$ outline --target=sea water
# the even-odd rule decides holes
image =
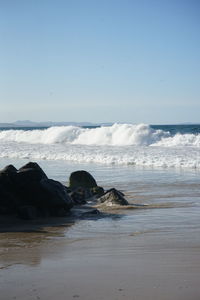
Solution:
[[[124,165],[170,168],[187,168],[200,169],[200,125],[152,126],[144,124],[133,125],[131,124],[115,124],[111,126],[105,126],[94,128],[84,128],[72,126],[67,126],[53,127],[42,129],[13,129],[0,131],[0,158],[22,158],[32,160],[59,160],[80,163],[86,163]]]
[[[199,221],[200,203],[200,125],[172,125],[152,126],[145,124],[134,125],[130,124],[113,124],[115,125],[92,128],[84,128],[72,126],[67,126],[44,128],[0,129],[0,167],[2,168],[6,165],[12,163],[18,168],[29,161],[37,161],[49,177],[67,184],[70,173],[76,170],[84,169],[88,171],[94,176],[98,183],[106,189],[114,187],[122,191],[130,203],[139,205],[137,209],[117,209],[113,207],[108,211],[106,217],[95,220],[83,220],[78,222],[70,228],[66,229],[65,235],[69,238],[108,238],[123,235],[133,235],[161,232],[165,233],[170,232],[181,238],[188,239],[188,243],[198,242],[200,230]]]

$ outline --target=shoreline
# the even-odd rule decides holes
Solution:
[[[127,192],[129,200],[135,203],[151,205],[148,209],[124,210],[109,210],[104,212],[106,217],[99,215],[82,213],[73,217],[46,218],[25,222],[19,219],[12,225],[7,221],[0,219],[1,231],[0,236],[1,264],[0,275],[1,297],[5,300],[17,299],[24,300],[40,299],[45,300],[72,300],[76,299],[87,300],[146,300],[199,300],[200,290],[200,264],[199,191],[199,177],[192,178],[189,174],[164,173],[148,172],[133,172],[128,169],[126,173],[121,172],[115,173],[112,168],[107,175],[105,170],[101,174],[102,182],[108,182],[109,177],[118,186]],[[66,177],[66,167],[63,167],[59,180]],[[52,174],[60,170],[58,163],[57,169],[52,169]]]
[[[37,218],[33,220],[23,220],[16,216],[10,215],[0,215],[0,233],[4,233],[25,232],[30,232],[39,231],[44,229],[48,227],[71,226],[76,222],[80,220],[87,219],[97,219],[103,217],[104,213],[97,210],[95,206],[83,205],[79,205],[81,206],[75,205],[66,216],[62,217],[53,217]]]
[[[200,243],[194,240],[192,244],[187,243],[187,233],[184,241],[178,237],[178,233],[174,233],[158,231],[132,236],[128,235],[108,237],[76,238],[72,236],[70,238],[65,236],[66,226],[56,227],[46,227],[46,232],[10,233],[11,243],[8,247],[8,251],[4,255],[5,269],[0,269],[1,295],[3,300],[18,299],[24,300],[35,299],[52,300],[57,299],[61,300],[78,298],[84,300],[118,300],[122,299],[131,300],[157,299],[162,300],[189,300],[198,300],[200,293],[200,281],[199,276],[200,268],[199,257]],[[19,245],[15,244],[18,239]]]

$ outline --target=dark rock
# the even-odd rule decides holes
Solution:
[[[15,167],[11,165],[9,165],[0,171],[0,214],[11,214],[16,211],[17,203],[18,205],[18,200],[15,194],[14,195],[13,183],[15,179],[16,175],[16,171],[17,171]]]
[[[20,172],[28,169],[32,169],[37,170],[38,174],[38,177],[40,173],[40,178],[47,178],[47,176],[40,166],[36,163],[34,162],[30,162],[20,168],[18,171]]]
[[[70,193],[70,195],[73,200],[76,206],[77,205],[85,204],[87,203],[86,199],[90,197],[91,193],[89,195],[89,189],[81,188],[83,187],[79,187],[74,190],[74,191]]]
[[[18,202],[17,198],[10,192],[1,185],[0,186],[0,214],[11,214],[16,211],[16,209]]]
[[[39,182],[43,179],[47,179],[48,178],[47,176],[37,163],[30,162],[18,170],[17,174],[17,178],[18,182],[22,185],[28,183],[35,182]]]
[[[43,191],[43,194],[45,194],[44,201],[45,199],[45,206],[52,207],[61,207],[65,209],[66,211],[70,209],[73,205],[74,204],[73,201],[70,196],[67,192],[67,188],[64,185],[57,181],[50,179],[43,179],[42,181],[41,179],[40,185]]]
[[[16,172],[17,170],[13,165],[9,165],[7,166],[3,169],[0,171],[0,173],[5,173]]]
[[[13,182],[16,176],[16,172],[17,170],[13,165],[9,165],[4,168],[5,169],[0,170],[0,185],[1,185],[6,189],[10,190],[12,187]]]
[[[0,171],[0,214],[18,214],[19,217],[28,220],[34,219],[37,217],[47,217],[51,215],[60,216],[64,216],[74,204],[72,199],[68,193],[67,188],[59,182],[47,178],[47,176],[37,163],[30,162],[18,170],[14,166],[10,165]]]
[[[91,211],[85,214],[98,215],[100,214],[100,211],[97,209],[93,208],[92,210],[91,208]]]
[[[86,171],[82,170],[71,173],[69,180],[69,184],[70,188],[74,189],[75,188],[81,187],[86,188],[90,188],[97,187],[97,184],[95,180],[91,174]]]
[[[45,195],[40,185],[40,181],[38,182],[19,176],[21,177],[18,177],[14,187],[15,193],[15,194],[19,200],[19,206],[27,205],[31,205],[39,207],[41,206],[45,197]],[[21,180],[18,179],[20,178]]]
[[[98,187],[94,187],[90,189],[90,190],[93,196],[94,195],[96,196],[99,197],[103,196],[105,192],[103,188],[104,187],[96,186]]]
[[[101,215],[100,211],[96,208],[86,205],[82,205],[78,206],[79,205],[72,207],[72,215],[78,218],[82,218],[95,217],[97,215]]]
[[[24,205],[30,205],[39,206],[42,201],[43,196],[42,191],[40,184],[40,183],[42,179],[47,179],[47,176],[37,163],[34,163],[30,162],[18,170],[14,179],[13,178],[13,183],[12,187],[13,191],[18,198],[21,206]]]
[[[67,210],[66,209],[62,207],[58,207],[57,209],[56,207],[52,213],[53,216],[59,217],[63,217],[67,216]]]
[[[30,205],[27,205],[19,207],[18,212],[19,217],[25,220],[33,220],[37,218],[37,211],[36,207]]]
[[[100,203],[103,203],[109,206],[116,205],[129,205],[128,201],[124,198],[124,194],[123,193],[119,191],[114,188],[108,190],[105,194],[98,199],[99,204]]]

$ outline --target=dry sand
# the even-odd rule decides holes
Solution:
[[[22,232],[31,230],[31,226],[15,225],[15,233],[10,228],[7,233],[5,226],[0,239],[1,252],[0,261],[1,265],[0,274],[0,300],[16,299],[25,300],[33,299],[66,300],[72,299],[97,300],[103,299],[108,300],[128,299],[143,300],[200,300],[200,251],[199,238],[195,239],[195,235],[191,238],[179,236],[175,233],[151,232],[138,235],[126,235],[118,237],[90,237],[82,239],[65,236],[66,228],[63,221],[58,225],[55,221],[54,226],[44,227],[32,224],[32,232]]]

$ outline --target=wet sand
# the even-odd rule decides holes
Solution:
[[[134,235],[126,234],[118,236],[107,236],[80,238],[65,235],[67,228],[62,222],[59,226],[49,226],[41,228],[32,228],[33,232],[25,232],[18,230],[1,233],[0,280],[1,300],[16,299],[26,300],[33,299],[66,299],[81,299],[88,300],[113,299],[142,300],[146,299],[157,300],[200,300],[200,253],[199,232],[194,231],[192,236],[180,236],[178,232],[146,232]]]
[[[87,218],[78,224],[72,219],[52,219],[47,222],[36,221],[25,224],[17,220],[13,225],[0,220],[0,300],[14,299],[27,300],[31,299],[58,300],[80,299],[87,300],[147,300],[200,300],[200,230],[199,221],[200,209],[199,172],[165,170],[157,170],[118,166],[106,166],[91,164],[75,165],[62,161],[45,161],[40,162],[48,176],[65,183],[68,176],[74,170],[87,168],[98,179],[98,183],[106,188],[116,187],[128,194],[128,199],[133,203],[149,205],[151,209],[121,212],[129,218],[122,217],[121,221],[110,219],[98,227],[98,221],[88,222]],[[28,162],[9,158],[2,161],[2,167],[11,162],[18,167]]]

